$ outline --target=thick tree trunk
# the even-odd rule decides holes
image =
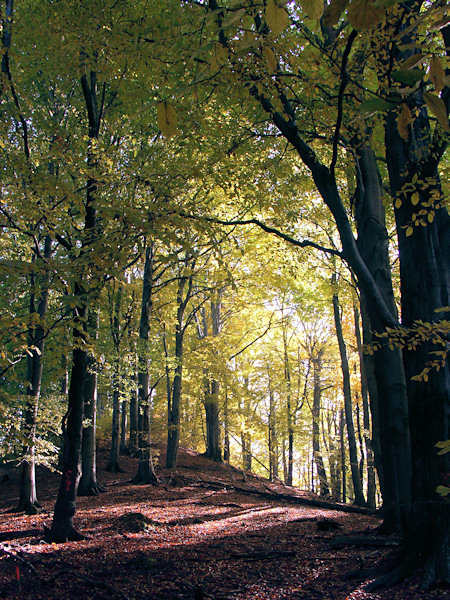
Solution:
[[[342,330],[339,301],[336,291],[333,295],[333,309],[336,332],[339,348],[343,380],[343,388],[345,415],[349,447],[350,465],[355,499],[355,503],[360,506],[366,505],[363,493],[361,479],[359,475],[357,453],[355,433],[353,421],[352,404],[349,369],[346,348]],[[336,285],[334,277],[333,285]]]
[[[76,509],[76,501],[78,486],[81,475],[81,467],[80,463],[82,438],[82,427],[84,412],[84,388],[86,376],[86,364],[87,356],[84,347],[84,336],[83,331],[87,314],[86,307],[74,310],[74,345],[72,367],[68,399],[68,405],[67,420],[65,425],[64,438],[63,470],[51,527],[46,537],[47,541],[59,543],[84,539],[74,528],[73,519]],[[77,284],[75,293],[80,298],[83,294]]]
[[[411,472],[408,421],[407,390],[401,353],[398,348],[391,348],[383,338],[379,347],[373,356],[374,372],[377,386],[376,403],[374,393],[370,399],[373,429],[378,433],[382,460],[382,474],[379,469],[379,478],[382,492],[384,521],[383,526],[384,530],[401,532],[407,525],[409,518]],[[370,147],[364,146],[356,149],[360,178],[357,189],[355,210],[358,234],[358,247],[362,257],[375,280],[381,295],[392,314],[396,315],[396,308],[392,285],[389,251],[389,242],[386,228],[381,183],[374,152]],[[367,300],[364,290],[361,290],[362,302],[368,310],[371,327],[375,332],[383,333],[385,326]]]
[[[294,417],[291,404],[292,396],[292,391],[290,367],[289,357],[288,353],[287,334],[285,327],[283,325],[283,341],[284,363],[284,374],[286,385],[286,401],[288,442],[288,457],[286,485],[292,486],[293,482],[293,463],[294,441]]]
[[[443,315],[438,309],[449,305],[450,251],[450,218],[444,206],[435,205],[435,197],[443,198],[434,154],[430,152],[431,135],[428,117],[420,91],[409,98],[413,109],[418,109],[418,116],[414,121],[409,139],[405,141],[399,136],[394,113],[387,114],[385,131],[386,151],[392,197],[400,193],[401,205],[395,204],[395,213],[399,246],[402,319],[404,327],[421,327],[421,323],[431,323],[436,329]],[[436,493],[437,485],[443,484],[450,470],[450,453],[437,455],[436,443],[449,439],[450,415],[448,400],[450,395],[450,371],[448,362],[438,368],[430,363],[445,349],[443,345],[433,343],[432,334],[428,331],[423,342],[410,349],[407,344],[403,351],[408,390],[412,461],[412,518],[405,542],[405,561],[393,575],[394,579],[406,575],[412,564],[425,566],[424,584],[425,588],[438,578],[450,583],[449,537],[450,533],[450,505]],[[414,226],[412,235],[407,235],[407,229],[413,222],[421,206],[427,207],[428,213],[432,215],[432,222]],[[404,184],[414,181],[413,176],[418,182],[405,190]],[[414,200],[413,194],[418,194],[419,203]],[[415,3],[415,10],[419,11],[419,3]],[[423,371],[425,376],[416,379]],[[423,185],[427,180],[431,185]],[[408,35],[403,41],[410,39]]]
[[[319,482],[320,496],[324,497],[328,497],[330,493],[328,481],[322,455],[320,449],[320,425],[321,381],[320,379],[322,367],[323,348],[320,348],[316,356],[312,357],[313,369],[313,382],[314,380],[312,413],[313,421],[313,454],[316,465]]]
[[[68,409],[64,440],[64,447],[62,463],[63,470],[51,527],[46,537],[47,541],[60,543],[70,540],[77,540],[83,537],[74,529],[73,520],[76,509],[76,500],[81,471],[80,466],[81,458],[82,430],[84,411],[84,389],[87,371],[86,332],[86,322],[88,309],[87,296],[88,290],[80,283],[76,282],[74,286],[74,297],[78,300],[73,312],[73,330],[74,346],[72,360],[72,370],[68,398]],[[84,74],[80,80],[87,110],[89,127],[88,133],[89,139],[87,164],[89,168],[94,168],[97,161],[92,149],[91,141],[98,138],[103,107],[99,107],[97,101],[97,78],[95,72],[91,72],[89,78]],[[84,230],[85,236],[81,249],[81,257],[92,248],[92,244],[98,235],[96,220],[95,198],[97,189],[97,182],[91,178],[87,181]]]

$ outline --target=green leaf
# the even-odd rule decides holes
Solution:
[[[383,19],[385,12],[383,8],[378,8],[372,0],[353,0],[350,4],[347,13],[348,20],[353,27],[358,30],[366,30],[371,28],[378,24]]]
[[[365,113],[373,114],[377,112],[386,112],[392,109],[396,106],[396,103],[392,102],[379,98],[375,98],[368,100],[359,105],[358,110],[361,113]]]
[[[450,452],[450,440],[446,440],[444,441],[440,441],[434,445],[436,446],[434,447],[440,448],[440,451],[438,453],[438,455],[442,455],[447,453]]]
[[[271,30],[274,37],[278,37],[282,31],[286,28],[289,23],[289,16],[287,12],[284,7],[280,6],[275,0],[268,0],[265,11],[265,17],[266,23]]]
[[[440,495],[444,497],[448,496],[450,493],[450,487],[449,487],[441,485],[436,488],[436,492]]]
[[[413,86],[414,85],[421,80],[422,80],[425,75],[425,71],[421,69],[416,68],[414,69],[407,69],[397,70],[393,71],[391,75],[394,80],[409,86]]]
[[[324,5],[323,0],[301,0],[301,4],[304,11],[310,18],[318,20],[322,15],[324,11]]]

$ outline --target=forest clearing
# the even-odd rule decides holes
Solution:
[[[447,592],[441,587],[427,593],[420,589],[419,576],[388,590],[369,593],[363,590],[367,581],[362,571],[375,565],[398,546],[398,538],[375,535],[373,531],[380,523],[379,517],[333,510],[304,505],[302,501],[321,502],[318,496],[293,489],[224,465],[219,465],[193,452],[180,449],[180,466],[174,471],[156,468],[162,484],[156,487],[130,484],[129,479],[136,469],[136,459],[124,458],[125,474],[112,474],[104,471],[108,452],[100,452],[101,480],[107,490],[98,496],[79,499],[77,527],[87,536],[86,540],[59,545],[44,543],[43,525],[50,522],[53,500],[58,481],[57,474],[40,473],[39,484],[43,508],[39,515],[25,516],[9,510],[16,500],[18,480],[1,483],[0,520],[0,598],[46,600],[58,599],[187,600],[441,600]],[[278,494],[297,498],[298,503],[277,499]],[[20,591],[15,576],[15,566],[20,568]],[[349,544],[355,535],[359,536],[359,543]],[[345,578],[355,571],[354,578]]]
[[[51,582],[50,565],[63,561],[60,573],[76,591],[134,599],[133,578],[149,577],[157,587],[177,583],[167,596],[229,598],[326,596],[392,598],[396,593],[438,597],[450,586],[450,295],[450,219],[448,208],[450,73],[450,18],[446,1],[412,0],[2,0],[0,10],[0,471],[8,475],[0,490],[13,513],[2,512],[2,534],[16,532],[25,556],[3,545],[2,565],[18,567],[15,583],[5,574],[8,593],[44,595]],[[367,528],[377,528],[378,540],[328,547],[338,535]],[[236,479],[279,489],[275,498],[222,482]],[[342,582],[343,571],[374,566],[359,588]],[[123,532],[122,514],[130,510],[147,531]],[[95,554],[109,558],[99,577],[103,586],[95,586]],[[68,565],[79,556],[92,556],[77,576]],[[122,572],[130,560],[130,577],[113,585],[117,569]],[[194,453],[204,456],[202,465],[181,466]],[[217,468],[218,481],[197,482]],[[385,555],[394,542],[395,559],[384,563]],[[209,559],[200,560],[204,538]],[[230,584],[220,591],[218,575]],[[303,507],[291,494],[303,494]]]

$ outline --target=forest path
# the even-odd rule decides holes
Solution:
[[[99,452],[98,479],[107,486],[107,492],[95,497],[79,498],[75,520],[76,528],[88,537],[81,541],[57,545],[43,543],[43,526],[49,523],[60,476],[43,471],[38,472],[38,496],[43,508],[40,514],[32,516],[8,512],[17,500],[18,488],[15,474],[0,486],[0,598],[15,599],[128,600],[358,600],[441,600],[446,592],[441,589],[425,594],[418,589],[419,580],[415,579],[393,589],[370,594],[363,591],[366,581],[344,579],[345,573],[377,564],[392,548],[369,544],[365,545],[339,545],[340,537],[376,527],[380,520],[368,514],[357,514],[300,504],[302,498],[310,504],[319,499],[313,495],[275,484],[224,465],[217,465],[192,452],[182,449],[178,468],[173,472],[159,467],[160,486],[137,486],[129,483],[136,470],[136,460],[129,457],[120,458],[124,473],[110,474],[102,470],[107,460],[107,452]],[[16,581],[19,567],[20,585]]]

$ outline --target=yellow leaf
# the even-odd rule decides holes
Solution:
[[[409,226],[408,228],[407,226],[406,232],[406,236],[408,237],[412,235],[413,231],[413,227]]]
[[[418,204],[420,199],[419,196],[418,192],[414,192],[411,197],[411,202],[415,207]]]
[[[323,15],[323,22],[326,27],[336,26],[342,13],[350,0],[331,0],[330,4],[326,6]]]
[[[347,13],[348,19],[353,28],[360,30],[366,30],[372,28],[382,20],[385,14],[385,10],[381,7],[376,6],[374,0],[353,0],[350,4]]]
[[[434,214],[436,213],[432,212],[429,212],[427,215],[428,222],[431,223],[434,221]]]
[[[163,102],[158,105],[157,112],[157,124],[164,136],[168,138],[173,136],[177,130],[177,117],[176,112],[172,105],[166,102]]]
[[[301,0],[301,5],[305,13],[312,19],[320,19],[324,11],[324,5],[323,0]]]
[[[395,208],[399,209],[400,208],[402,204],[402,200],[399,198],[398,197],[395,201]]]
[[[275,72],[277,69],[277,60],[275,55],[271,48],[264,46],[262,52],[268,65],[269,69],[271,72]]]
[[[404,140],[408,140],[409,134],[409,130],[408,126],[413,122],[412,114],[407,104],[403,103],[402,108],[397,118],[397,123],[398,131],[400,135]]]
[[[429,75],[431,82],[432,82],[436,92],[438,93],[443,90],[444,86],[444,82],[445,72],[442,66],[440,59],[436,56],[433,55],[430,60],[430,70]]]
[[[426,104],[428,108],[434,115],[445,132],[450,133],[450,128],[449,126],[447,112],[445,104],[443,100],[437,96],[428,92],[424,92],[424,99]]]
[[[289,17],[287,12],[285,8],[279,5],[279,3],[275,0],[268,0],[265,11],[265,17],[266,23],[271,30],[274,37],[276,37],[286,28],[289,23]]]

